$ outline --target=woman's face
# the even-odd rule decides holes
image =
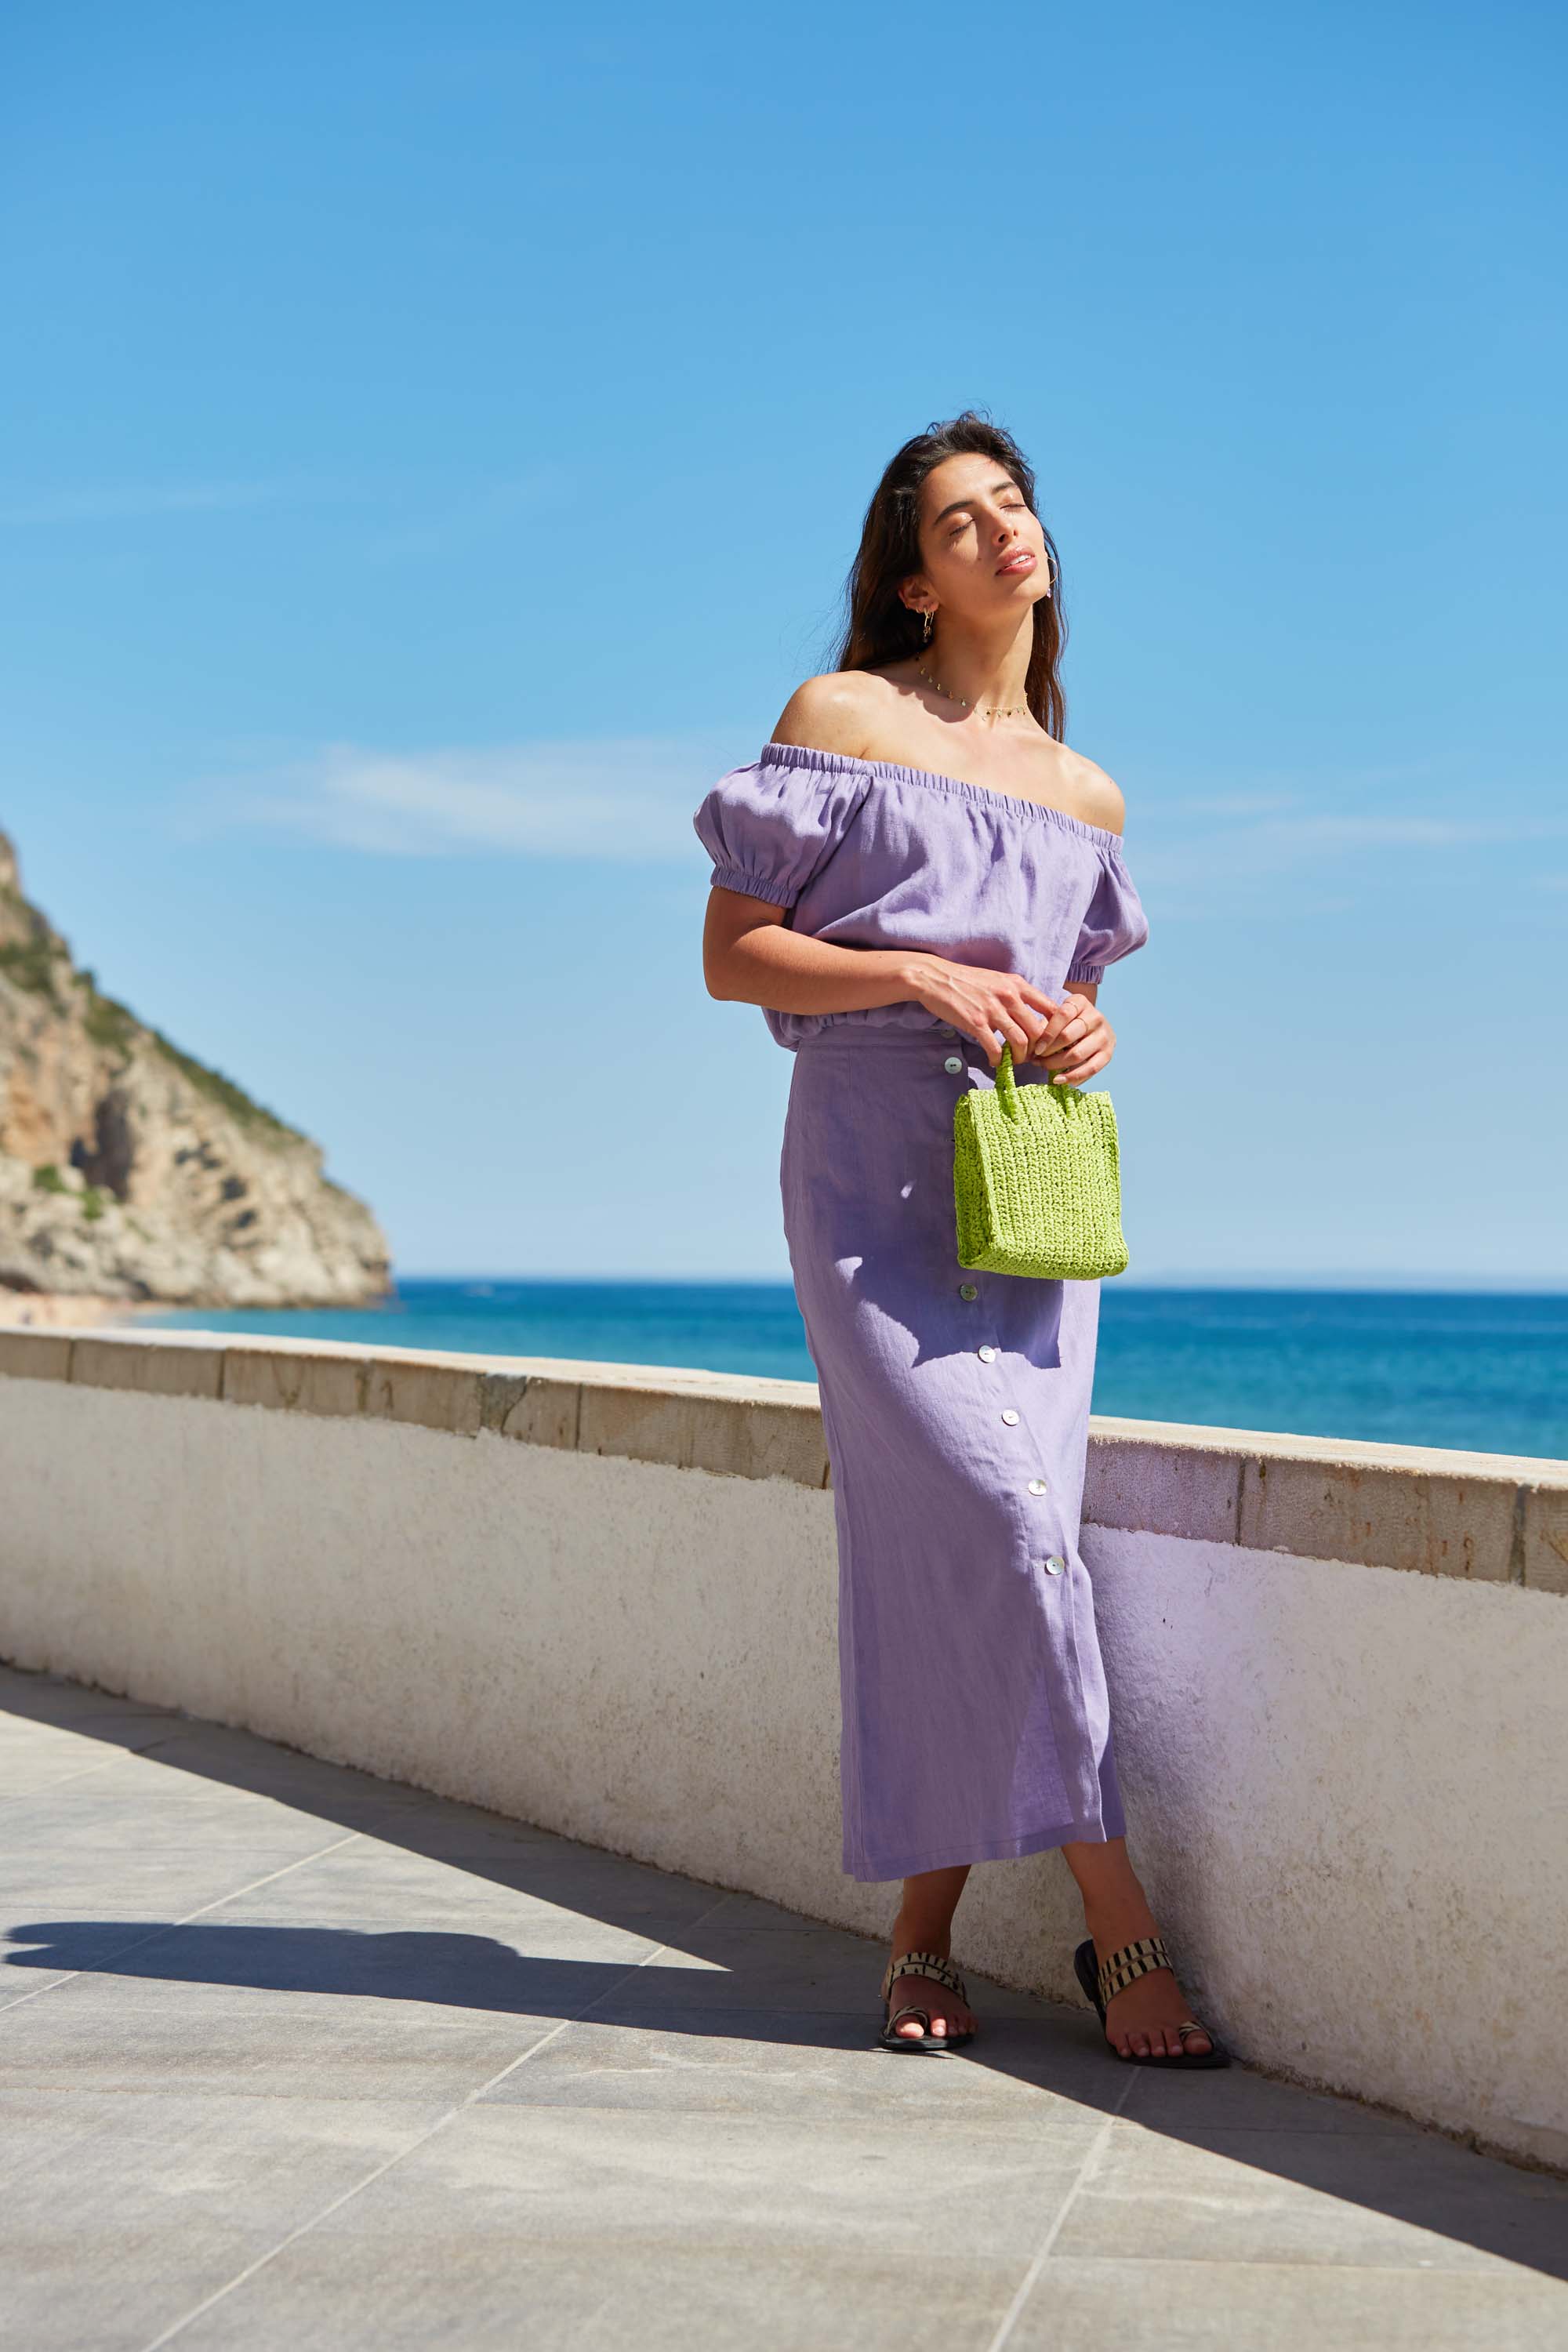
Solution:
[[[921,488],[919,532],[922,569],[904,583],[905,596],[918,610],[929,603],[979,622],[1024,612],[1050,592],[1050,571],[1041,522],[1028,507],[1018,486],[994,458],[965,452],[942,461],[928,475]]]

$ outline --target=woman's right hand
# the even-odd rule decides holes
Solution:
[[[958,962],[928,953],[920,953],[911,960],[910,994],[928,1011],[980,1043],[994,1069],[1000,1064],[1003,1038],[1011,1045],[1014,1066],[1022,1066],[1060,1004],[1020,975]]]

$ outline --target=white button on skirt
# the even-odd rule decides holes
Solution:
[[[784,1218],[795,1289],[818,1381],[833,1485],[837,1559],[843,1868],[868,1881],[1121,1835],[1124,1829],[1089,1579],[1078,1546],[1100,1286],[1008,1276],[958,1267],[952,1185],[952,1107],[961,1091],[932,1051],[931,1032],[846,1023],[811,1036],[795,1050],[780,1165]],[[976,1043],[963,1041],[964,1085],[994,1085],[992,1068]],[[1005,1411],[987,1359],[998,1348],[1007,1356]],[[1026,1067],[1018,1085],[1049,1081]]]

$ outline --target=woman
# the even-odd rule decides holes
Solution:
[[[795,1054],[780,1167],[785,1230],[832,1464],[838,1553],[844,1868],[859,1880],[903,1880],[884,1994],[888,2046],[937,2052],[970,2040],[978,2023],[950,1957],[952,1915],[973,1863],[1059,1846],[1082,1894],[1089,1937],[1076,1964],[1121,2058],[1171,2065],[1224,2063],[1224,2053],[1187,2010],[1127,1853],[1089,1578],[1078,1545],[1100,1286],[964,1271],[956,1263],[952,1124],[960,1088],[990,1082],[1006,1041],[1019,1083],[1082,1084],[1106,1068],[1116,1041],[1096,996],[1106,965],[1143,944],[1148,926],[1121,852],[1123,798],[1101,769],[1065,747],[1055,550],[1036,509],[1033,473],[1010,436],[971,411],[911,439],[896,454],[871,499],[848,589],[849,619],[834,667],[794,692],[761,759],[721,778],[692,820],[714,863],[703,950],[710,993],[760,1005],[774,1039]]]

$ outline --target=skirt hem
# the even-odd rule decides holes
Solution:
[[[873,1863],[868,1857],[858,1863],[846,1856],[842,1864],[846,1874],[863,1883],[877,1883],[937,1869],[994,1860],[1020,1858],[1069,1843],[1107,1843],[1124,1834],[1124,1824],[1112,1825],[1104,1814],[1092,1822],[1079,1822],[1003,1839],[966,1843],[963,1850],[942,1849]]]

